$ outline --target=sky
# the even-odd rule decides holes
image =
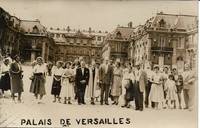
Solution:
[[[132,21],[134,26],[142,24],[149,18],[156,15],[156,13],[161,12],[173,14],[178,14],[197,15],[197,1],[146,1],[116,0],[118,1],[111,0],[105,1],[107,0],[0,0],[0,7],[4,8],[8,12],[12,15],[19,17],[20,19],[31,20],[39,19],[42,24],[48,28],[52,27],[55,28],[59,27],[60,28],[67,28],[68,25],[73,29],[88,29],[90,26],[93,30],[100,31],[98,30],[105,31],[111,31],[119,25],[122,26],[127,26],[128,22]]]

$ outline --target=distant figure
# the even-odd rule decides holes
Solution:
[[[77,86],[78,102],[79,105],[83,104],[87,104],[85,102],[84,96],[85,98],[85,91],[87,85],[88,85],[90,74],[89,75],[89,70],[90,69],[86,68],[86,65],[84,61],[81,61],[81,67],[76,70],[76,75],[75,79],[76,79],[75,81]]]
[[[11,85],[11,92],[13,100],[15,101],[15,93],[18,93],[18,102],[22,102],[21,99],[21,95],[24,90],[23,87],[23,82],[22,80],[23,76],[22,74],[23,72],[20,61],[20,58],[17,54],[16,57],[15,55],[13,59],[15,60],[11,63],[10,67],[10,71]]]
[[[51,76],[52,74],[53,63],[52,62],[48,62],[47,65],[47,70],[48,76]]]

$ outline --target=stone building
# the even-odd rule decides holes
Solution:
[[[130,22],[127,27],[118,26],[112,33],[110,33],[106,36],[105,41],[103,45],[102,52],[102,56],[103,58],[108,57],[112,60],[114,61],[119,60],[123,63],[124,62],[128,61],[129,57],[128,59],[129,52],[128,51],[130,40],[134,33],[135,28],[132,27],[132,22]]]
[[[51,36],[54,40],[56,45],[55,56],[55,61],[59,60],[66,61],[74,61],[74,60],[79,58],[80,57],[84,58],[84,60],[88,63],[89,63],[93,60],[100,61],[101,59],[101,52],[102,44],[104,40],[105,36],[106,33],[100,32],[96,32],[91,30],[91,28],[90,27],[88,31],[84,30],[74,30],[76,29],[71,30],[68,26],[66,29],[61,29],[57,28],[57,29],[50,28],[49,32],[51,33]]]
[[[138,26],[135,32],[131,42],[129,45],[130,53],[130,57],[134,62],[134,64],[145,64],[159,65],[162,67],[166,66],[175,67],[182,70],[184,65],[188,59],[186,57],[186,50],[189,43],[190,45],[188,38],[189,30],[196,27],[197,25],[197,16],[187,15],[183,15],[165,14],[161,12],[162,13],[156,13],[158,14],[154,17],[153,17],[146,21],[147,22],[143,25]]]
[[[12,56],[19,53],[19,48],[20,42],[22,35],[22,33],[20,31],[20,19],[19,19],[16,17],[11,15],[7,12],[4,9],[0,8],[0,50],[2,55],[10,54]]]
[[[45,62],[49,61],[53,61],[54,57],[54,42],[52,38],[50,38],[46,29],[40,22],[39,20],[34,20],[36,21],[30,20],[21,20],[21,26],[20,24],[21,31],[24,35],[23,36],[23,40],[21,41],[21,45],[20,49],[22,49],[20,53],[21,53],[21,57],[23,58],[25,62],[28,62],[33,61],[39,56],[43,57]]]

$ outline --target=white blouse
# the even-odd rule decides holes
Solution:
[[[36,65],[33,70],[33,73],[45,73],[46,71],[46,66],[42,64],[43,65]]]
[[[59,76],[63,76],[62,75],[64,71],[64,69],[62,67],[58,68],[56,66],[52,69],[53,71],[52,70],[53,74],[54,75]]]

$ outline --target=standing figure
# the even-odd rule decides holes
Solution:
[[[61,77],[63,73],[62,62],[63,61],[59,61],[57,62],[55,67],[53,67],[52,72],[53,77],[53,81],[52,85],[51,94],[54,95],[54,99],[53,102],[56,102],[56,98],[58,98],[58,102],[61,102],[60,99],[61,83]]]
[[[115,101],[111,104],[116,105],[118,105],[119,96],[122,94],[122,85],[123,71],[121,68],[120,62],[116,62],[115,69],[114,67],[113,74],[113,81],[111,87],[111,94],[113,98],[113,101]]]
[[[73,86],[75,76],[73,75],[75,75],[74,71],[71,66],[71,62],[67,62],[66,64],[66,68],[63,73],[62,78],[62,82],[61,97],[65,98],[64,99],[64,104],[72,104],[71,102],[72,98],[74,95],[74,84]]]
[[[136,83],[135,84],[135,102],[136,110],[144,111],[143,110],[143,99],[144,101],[143,95],[144,90],[145,92],[145,88],[147,85],[146,86],[147,82],[147,76],[146,72],[142,69],[141,68],[142,65],[138,65],[137,68],[137,70],[135,72]]]
[[[182,104],[182,100],[181,95],[183,91],[183,79],[182,75],[178,75],[178,76],[177,80],[175,80],[177,91],[178,101],[179,105],[179,109],[182,109],[181,104]]]
[[[101,97],[100,101],[101,105],[103,105],[103,101],[105,101],[105,104],[108,105],[109,105],[108,100],[110,88],[111,84],[112,86],[113,78],[113,69],[111,65],[109,65],[109,61],[107,57],[104,61],[104,64],[101,65],[99,71],[99,80],[101,91]],[[104,95],[105,93],[105,97],[104,99]]]
[[[0,71],[1,78],[0,81],[0,89],[2,89],[3,96],[4,98],[4,91],[10,90],[11,88],[10,84],[10,80],[9,69],[10,69],[9,60],[8,58],[5,58],[2,65],[1,64]]]
[[[158,109],[158,106],[160,102],[161,104],[164,100],[164,93],[162,83],[162,76],[159,71],[159,67],[157,66],[155,66],[154,69],[154,75],[153,73],[152,77],[151,81],[152,79],[152,84],[149,98],[153,105],[153,108]]]
[[[93,60],[91,67],[89,69],[90,73],[89,73],[90,75],[89,82],[87,90],[88,97],[91,98],[91,104],[94,105],[95,105],[95,102],[94,102],[96,94],[96,91],[98,87],[99,79],[99,72],[98,74],[99,70],[97,67],[95,62]]]
[[[52,62],[48,62],[46,66],[47,66],[47,70],[48,76],[52,76],[52,72],[53,64]]]
[[[185,108],[183,109],[187,109],[192,110],[193,105],[194,95],[195,91],[194,93],[195,78],[195,71],[190,70],[189,65],[190,64],[185,64],[185,70],[182,75],[183,77],[183,91],[185,103]]]
[[[85,90],[87,85],[88,85],[90,74],[89,75],[89,70],[90,69],[86,68],[85,62],[83,61],[81,61],[81,67],[76,70],[76,74],[75,81],[77,86],[78,96],[77,94],[78,98],[78,103],[79,105],[84,104],[85,104],[85,99],[84,101],[85,94]]]
[[[11,63],[10,67],[10,71],[11,87],[11,94],[14,101],[15,101],[15,93],[18,93],[18,102],[21,102],[21,95],[24,90],[23,87],[23,80],[22,82],[23,76],[22,74],[23,72],[20,61],[20,58],[17,54],[13,59],[15,60]]]
[[[149,104],[149,96],[152,84],[151,79],[153,73],[149,65],[146,70],[147,76],[147,83],[145,87],[145,107],[148,108]]]
[[[166,105],[168,105],[168,100],[166,98],[167,92],[165,91],[168,91],[163,88],[165,88],[164,85],[165,87],[165,82],[168,80],[170,72],[169,74],[169,70],[168,67],[164,67],[162,75],[162,82],[163,80],[162,84],[164,93],[164,100],[162,104],[164,109],[166,108]]]
[[[176,106],[176,102],[177,94],[177,90],[174,79],[173,75],[169,75],[169,79],[165,82],[165,88],[164,89],[166,93],[166,99],[168,102],[168,106],[169,108],[174,108],[175,110]],[[172,106],[173,104],[173,107]]]
[[[130,65],[127,67],[128,71],[128,72],[123,75],[124,86],[123,87],[125,88],[125,92],[124,99],[125,101],[123,106],[120,107],[125,107],[129,108],[130,106],[130,100],[131,102],[134,98],[134,91],[135,77],[133,73],[131,65]]]
[[[38,103],[38,104],[42,103],[42,99],[43,97],[46,93],[45,88],[45,84],[46,70],[46,66],[44,65],[42,57],[37,57],[36,59],[37,65],[34,67],[33,72],[33,76],[34,74],[33,80],[30,87],[30,92],[33,93],[34,93],[34,95]],[[38,99],[38,95],[40,95],[39,101]]]

